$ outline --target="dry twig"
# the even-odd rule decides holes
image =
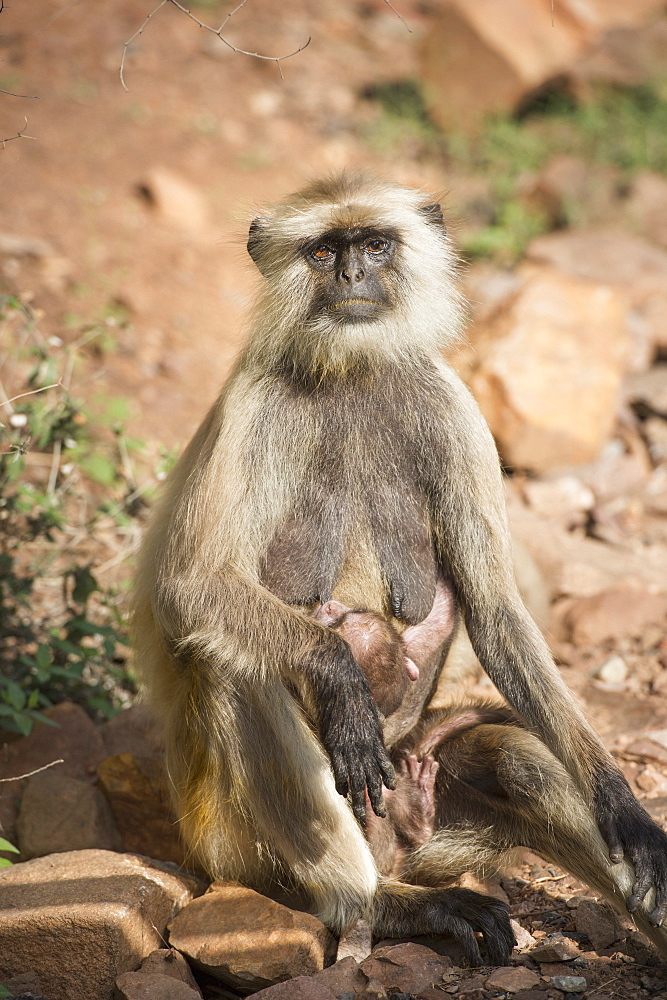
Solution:
[[[27,135],[26,130],[28,126],[28,121],[27,117],[24,117],[24,127],[18,131],[15,135],[0,139],[0,143],[4,149],[6,143],[15,139],[25,138],[28,139],[36,139],[36,137]],[[10,95],[13,96],[28,96],[26,95]]]
[[[0,778],[0,782],[10,782],[22,780],[37,774],[54,766],[64,763],[64,759],[58,759],[24,774],[5,778]]]
[[[123,88],[128,91],[124,77],[124,65],[128,48],[137,37],[142,34],[151,19],[167,4],[171,4],[193,21],[201,28],[217,36],[221,42],[235,53],[266,61],[275,62],[283,79],[281,62],[303,51],[310,43],[311,39],[310,35],[305,43],[293,51],[283,56],[269,56],[239,48],[231,43],[222,33],[230,20],[237,12],[245,6],[247,0],[243,0],[228,14],[218,28],[212,27],[199,19],[191,11],[176,0],[162,0],[148,15],[140,27],[123,46],[120,68],[120,78]]]

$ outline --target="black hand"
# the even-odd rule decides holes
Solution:
[[[341,642],[335,662],[325,681],[320,684],[319,731],[321,742],[331,761],[337,791],[344,796],[349,794],[354,815],[363,824],[366,814],[366,789],[374,812],[379,816],[385,816],[381,787],[395,788],[394,771],[384,746],[380,721],[377,709],[371,697],[366,680],[346,644]]]
[[[631,913],[637,910],[651,888],[655,890],[654,906],[649,916],[649,921],[657,927],[667,918],[667,837],[635,799],[621,774],[611,770],[599,776],[594,798],[594,811],[602,834],[609,848],[611,863],[619,863],[624,857],[632,863],[636,872],[631,895],[627,898],[627,907]]]

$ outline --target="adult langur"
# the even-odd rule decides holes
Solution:
[[[164,720],[169,768],[185,840],[210,875],[267,890],[277,883],[307,895],[312,911],[337,932],[365,913],[380,935],[450,932],[462,942],[471,961],[481,961],[475,932],[481,930],[490,962],[504,962],[514,940],[504,906],[471,890],[414,884],[380,876],[362,829],[367,795],[375,814],[384,814],[382,789],[395,783],[388,751],[416,725],[440,673],[451,634],[441,643],[383,729],[365,678],[344,639],[312,618],[315,607],[330,600],[383,614],[400,630],[428,618],[439,580],[444,580],[453,613],[460,607],[475,653],[512,708],[569,775],[617,867],[625,857],[634,867],[627,908],[645,907],[656,925],[667,913],[667,839],[633,797],[622,775],[574,703],[515,587],[498,458],[491,435],[471,395],[439,354],[459,333],[461,311],[455,285],[454,257],[438,205],[428,203],[419,192],[361,174],[348,173],[310,185],[252,222],[247,247],[263,278],[251,333],[224,389],[171,475],[143,545],[135,602],[138,665]],[[430,867],[437,868],[437,838],[431,839]]]

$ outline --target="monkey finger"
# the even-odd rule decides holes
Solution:
[[[609,859],[612,864],[619,864],[623,859],[625,854],[619,831],[615,822],[611,818],[604,821],[600,821],[600,831],[608,847]]]
[[[419,776],[421,768],[421,764],[415,754],[409,754],[405,761],[405,768],[404,772],[411,780],[416,782]]]
[[[346,763],[341,753],[332,750],[330,757],[331,765],[334,777],[336,791],[343,797],[347,796],[349,791],[349,784]]]
[[[378,765],[383,784],[387,789],[394,790],[396,787],[396,777],[394,768],[386,753],[382,747],[382,751],[378,756]]]
[[[371,806],[375,814],[381,817],[386,817],[386,811],[383,799],[383,785],[378,775],[372,771],[368,771],[366,777],[366,785]]]
[[[667,887],[663,885],[656,890],[655,905],[649,916],[650,923],[654,926],[659,926],[664,922],[667,917]]]
[[[350,775],[349,786],[350,784],[350,800],[353,812],[357,820],[363,825],[366,820],[366,785],[363,776],[356,771]]]
[[[653,883],[653,876],[649,869],[644,868],[636,871],[635,881],[632,888],[632,892],[627,901],[628,912],[632,913],[637,910],[645,898]]]

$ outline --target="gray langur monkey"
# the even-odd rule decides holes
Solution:
[[[247,247],[263,278],[252,332],[226,385],[169,478],[140,554],[134,614],[138,667],[163,718],[169,770],[184,839],[209,874],[267,891],[276,884],[304,893],[312,911],[338,933],[366,914],[379,935],[452,932],[474,962],[482,960],[475,932],[481,932],[490,962],[504,962],[514,941],[506,910],[497,900],[466,890],[380,876],[363,831],[367,795],[375,815],[383,815],[382,788],[395,784],[388,752],[417,724],[442,668],[450,636],[434,652],[383,727],[362,671],[345,640],[313,619],[313,608],[332,599],[389,617],[399,630],[424,620],[432,607],[438,578],[446,582],[449,601],[461,610],[474,650],[487,673],[542,746],[559,762],[608,848],[611,873],[625,856],[635,868],[631,886],[623,885],[631,912],[643,907],[657,925],[667,913],[667,839],[633,797],[622,775],[573,702],[515,587],[498,457],[492,438],[472,396],[439,354],[459,333],[461,311],[454,283],[456,265],[439,206],[427,202],[419,192],[352,172],[310,185],[253,221]],[[439,866],[434,836],[428,841],[430,873]]]

